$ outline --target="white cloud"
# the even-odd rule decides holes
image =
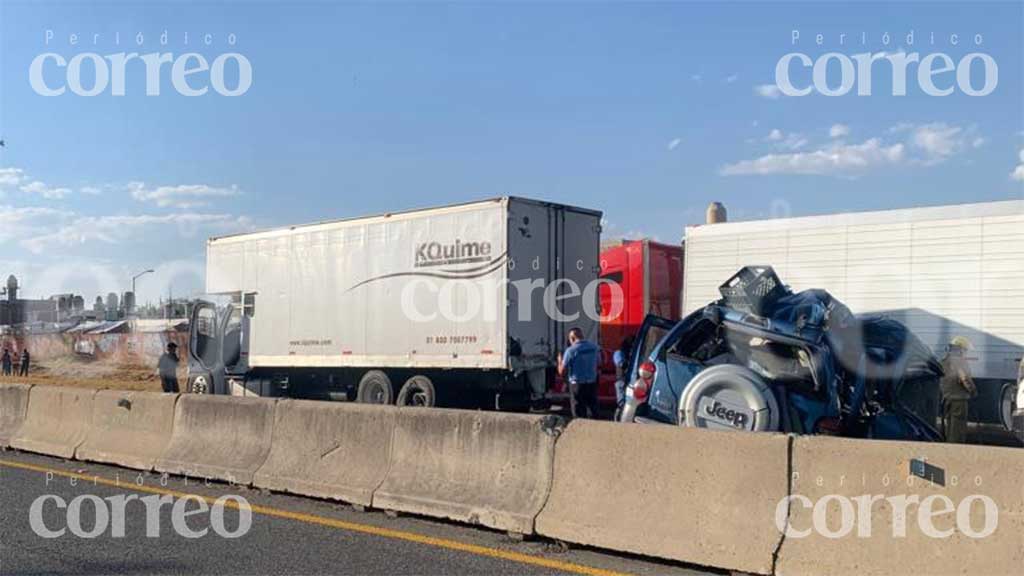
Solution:
[[[25,194],[39,196],[46,199],[62,199],[72,194],[72,190],[65,187],[56,187],[50,186],[40,180],[29,177],[24,170],[17,168],[0,168],[0,193],[17,190]]]
[[[154,188],[147,188],[143,182],[132,182],[128,184],[128,188],[133,198],[139,201],[152,202],[161,207],[172,207],[180,209],[188,209],[208,205],[211,198],[239,196],[241,192],[235,184],[229,187],[215,187],[203,184],[190,185],[162,186]]]
[[[830,142],[808,152],[795,153],[808,145],[808,139],[795,132],[788,133],[774,128],[763,140],[777,149],[792,152],[766,155],[725,165],[719,172],[723,175],[750,174],[821,174],[852,175],[869,169],[899,164],[922,166],[930,166],[944,162],[960,153],[981,147],[987,140],[979,134],[975,125],[965,127],[936,122],[927,124],[899,123],[888,129],[886,138],[871,138],[859,144],[846,144],[843,138],[851,133],[848,125],[834,123],[829,130]]]
[[[35,180],[26,184],[20,186],[19,190],[25,193],[37,195],[47,199],[62,199],[73,193],[69,188],[59,187],[51,187],[39,180]]]
[[[694,74],[690,77],[694,82],[699,83],[702,81],[702,75],[700,74]]]
[[[1011,174],[1011,179],[1018,181],[1024,182],[1024,148],[1022,148],[1019,153],[1019,158],[1018,156],[1019,163]]]
[[[789,150],[796,150],[805,146],[809,141],[799,133],[785,133],[778,129],[773,129],[765,139],[776,144],[777,148]]]
[[[781,95],[780,89],[775,84],[764,84],[760,85],[754,86],[754,92],[759,96],[770,99],[778,99]]]
[[[978,149],[986,143],[986,139],[979,134],[976,126],[972,125],[965,127],[939,122],[923,124],[915,124],[903,122],[895,125],[887,131],[892,134],[907,134],[907,144],[922,155],[914,160],[925,165],[934,165],[944,162],[955,155],[970,149]]]
[[[738,79],[739,78],[738,74],[733,74],[725,78],[725,82],[728,83],[735,83]]]
[[[768,154],[755,159],[742,161],[724,166],[719,172],[724,176],[738,175],[799,174],[810,175],[855,174],[875,167],[898,164],[904,159],[904,145],[901,143],[885,146],[880,139],[872,138],[860,144],[849,145],[837,144],[813,151],[776,154]]]
[[[72,215],[72,212],[46,207],[31,206],[23,207],[8,206],[0,206],[0,243],[4,244],[17,241],[34,235],[41,234],[58,226],[62,220]]]
[[[681,138],[674,138],[667,144],[667,148],[669,151],[673,150],[677,148],[681,142]]]
[[[24,178],[24,174],[23,170],[16,168],[0,168],[0,189],[7,188],[13,188],[20,184]]]
[[[808,144],[808,140],[797,133],[790,133],[780,145],[782,147],[789,150],[797,150],[802,148]]]
[[[89,242],[98,242],[113,244],[133,238],[143,231],[150,233],[155,226],[168,225],[177,226],[178,237],[209,236],[211,231],[242,230],[251,228],[251,223],[247,217],[237,217],[226,214],[177,213],[162,215],[129,215],[85,216],[77,217],[54,230],[23,239],[21,243],[25,248],[34,253],[40,253],[53,246],[71,247]]]
[[[829,130],[829,136],[832,138],[841,138],[849,135],[850,131],[849,126],[842,124],[837,123],[831,126]]]
[[[909,142],[914,147],[925,154],[924,162],[928,164],[934,164],[942,162],[966,147],[966,139],[963,128],[942,123],[931,123],[912,128]]]
[[[0,245],[10,249],[0,253],[0,272],[17,274],[27,288],[26,295],[44,297],[54,293],[71,291],[85,294],[90,305],[96,294],[122,290],[131,274],[146,268],[156,268],[157,272],[144,282],[142,292],[154,301],[173,287],[176,296],[201,290],[205,272],[202,263],[204,241],[207,237],[254,229],[252,222],[248,217],[211,211],[179,209],[171,213],[139,214],[125,213],[123,198],[130,194],[156,206],[180,207],[242,193],[236,187],[218,188],[203,185],[150,187],[138,182],[132,185],[104,183],[78,184],[74,189],[50,186],[46,181],[17,168],[0,168],[0,197],[17,197],[17,202],[0,203]],[[83,213],[43,201],[42,198],[63,198],[74,194],[107,196],[83,203]],[[17,259],[2,260],[6,255]]]

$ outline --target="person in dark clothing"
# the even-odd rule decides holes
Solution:
[[[631,371],[630,365],[633,345],[633,336],[627,336],[622,341],[618,350],[613,353],[613,361],[616,373],[616,379],[615,386],[617,406],[621,408],[625,399],[625,388],[628,383]]]
[[[564,354],[559,354],[558,365],[558,374],[569,381],[570,389],[570,405],[572,416],[587,417],[593,419],[598,418],[598,401],[597,394],[599,351],[598,347],[584,338],[583,332],[578,328],[572,328],[569,333],[568,340],[570,345]]]
[[[5,348],[3,352],[2,358],[0,358],[0,368],[2,368],[2,374],[5,376],[12,376],[12,364],[13,360],[9,349]]]
[[[160,358],[158,364],[158,370],[161,381],[163,393],[179,393],[179,388],[177,374],[177,367],[179,363],[179,358],[177,354],[177,346],[173,341],[167,344],[166,351]]]
[[[27,377],[29,372],[30,355],[27,348],[23,348],[20,357],[20,364],[18,372],[19,376]]]

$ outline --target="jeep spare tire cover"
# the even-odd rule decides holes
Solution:
[[[777,402],[769,387],[760,376],[744,366],[734,365],[718,365],[703,370],[692,379],[684,391],[680,403],[679,423],[684,426],[702,428],[753,431],[777,431],[779,426],[779,411]]]

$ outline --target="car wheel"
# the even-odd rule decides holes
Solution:
[[[368,404],[382,404],[384,405],[393,403],[393,392],[391,380],[384,372],[377,370],[370,370],[362,377],[358,386],[357,397],[357,402]]]
[[[433,407],[436,403],[436,394],[434,386],[430,379],[422,375],[416,375],[409,378],[402,387],[399,392],[396,404],[402,406]]]

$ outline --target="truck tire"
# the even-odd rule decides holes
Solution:
[[[358,386],[357,397],[357,402],[369,404],[392,404],[394,399],[394,394],[391,381],[387,374],[379,370],[369,370],[361,379]]]
[[[436,394],[434,386],[432,382],[428,377],[421,375],[414,375],[407,380],[399,392],[396,405],[401,406],[434,407],[436,404]]]
[[[1013,413],[1015,409],[1015,397],[1017,392],[1015,387],[1010,384],[1006,384],[1002,391],[1000,405],[1000,424],[1008,431],[1013,431]]]
[[[194,394],[207,394],[211,393],[209,382],[210,380],[210,376],[206,374],[200,374],[189,380],[187,392]]]

